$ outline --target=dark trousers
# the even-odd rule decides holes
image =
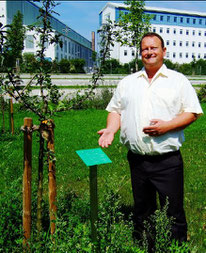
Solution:
[[[142,155],[135,154],[130,151],[129,150],[128,155],[129,166],[130,164],[132,186],[134,201],[134,217],[135,227],[139,235],[139,237],[143,230],[143,221],[148,218],[149,215],[153,214],[157,207],[156,200],[156,193],[158,192],[161,206],[164,206],[167,196],[169,201],[168,216],[171,216],[175,218],[175,222],[172,227],[172,237],[182,242],[187,240],[187,225],[183,205],[183,189],[184,185],[183,180],[183,163],[180,151],[171,152],[166,154],[154,156]]]

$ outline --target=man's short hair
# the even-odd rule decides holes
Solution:
[[[140,42],[140,54],[142,51],[142,40],[146,37],[156,37],[160,39],[162,48],[164,48],[165,47],[163,38],[158,34],[154,32],[149,32],[145,34],[144,34]]]

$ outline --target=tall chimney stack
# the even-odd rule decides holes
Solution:
[[[92,31],[92,51],[95,51],[95,33],[96,32]]]

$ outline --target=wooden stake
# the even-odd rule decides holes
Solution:
[[[37,239],[41,238],[40,237],[40,233],[42,232],[42,216],[43,212],[42,208],[43,190],[43,176],[44,158],[44,138],[43,138],[41,133],[40,132],[39,150],[39,156],[38,173],[38,181],[37,198]]]
[[[31,180],[32,160],[32,132],[27,130],[31,129],[33,125],[32,120],[31,118],[24,118],[24,130],[25,128],[24,137],[24,161],[23,182],[23,227],[24,235],[23,246],[27,245],[27,241],[30,237],[31,233]]]
[[[49,167],[48,171],[49,183],[49,197],[50,215],[50,223],[51,235],[53,235],[55,231],[55,223],[57,210],[56,201],[56,183],[55,166],[55,162],[52,156],[54,153],[54,124],[52,120],[49,120],[51,124],[48,126],[48,130],[49,134],[48,139],[47,146],[49,154],[48,153]]]

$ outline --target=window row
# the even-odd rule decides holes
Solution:
[[[204,34],[205,37],[206,35],[206,31],[202,32],[204,31],[198,30],[200,31],[194,30],[191,31],[187,29],[182,29],[170,28],[166,28],[160,27],[159,26],[159,31],[157,31],[158,29],[155,27],[152,28],[153,32],[157,32],[162,33],[164,32],[168,34],[179,34],[183,35],[183,34],[187,35],[191,35],[196,36],[196,35],[201,36]]]
[[[58,44],[57,47],[57,51],[60,51],[74,55],[74,54],[78,54],[79,53],[81,49],[80,50],[80,45],[74,43],[66,40],[64,40],[62,44],[62,46],[61,48]]]
[[[180,53],[172,52],[174,53],[167,52],[166,55],[167,58],[171,58],[171,57],[173,58],[177,58],[179,55],[179,58],[184,58],[182,57],[188,58],[190,57],[194,59],[195,58],[199,59],[201,58],[201,54],[200,53],[196,54],[195,53],[191,53],[185,52],[187,53],[178,52]],[[206,59],[206,54],[205,52],[203,56],[202,54],[202,58]]]
[[[58,44],[56,48],[58,52],[59,51],[73,55],[75,55],[75,57],[79,57],[84,54],[84,48],[80,47],[80,45],[66,40],[64,40],[64,41],[61,48]],[[35,47],[35,40],[33,35],[26,35],[25,44],[25,48],[28,49],[34,49]],[[46,49],[47,47],[48,49],[49,44],[47,41],[45,44]]]
[[[153,20],[156,21],[166,22],[171,23],[171,22],[178,23],[183,23],[195,25],[206,25],[206,19],[204,18],[187,17],[178,16],[170,15],[153,15]]]
[[[131,52],[131,56],[135,57],[133,56],[135,56],[135,51],[133,49]],[[128,51],[126,50],[124,50],[124,56],[128,56]]]
[[[196,47],[196,46],[200,48],[204,46],[205,49],[206,47],[206,42],[202,43],[200,42],[191,41],[193,42],[185,41],[184,42],[182,41],[177,42],[176,40],[172,40],[174,41],[167,40],[166,43],[167,46],[171,45],[174,46],[180,46],[180,47],[184,46],[188,47],[189,46]]]

